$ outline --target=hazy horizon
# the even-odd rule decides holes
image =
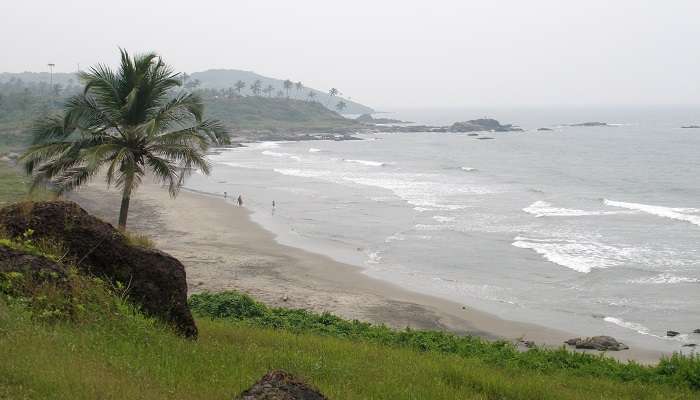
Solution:
[[[157,0],[146,3],[126,0],[115,5],[99,1],[74,0],[55,3],[23,1],[4,11],[6,21],[0,27],[0,45],[6,54],[0,62],[0,72],[48,71],[47,62],[56,63],[55,72],[70,72],[99,63],[116,64],[119,46],[133,52],[156,51],[178,71],[192,72],[210,69],[242,69],[281,79],[301,80],[307,86],[323,90],[337,86],[347,97],[380,110],[421,107],[631,105],[672,105],[691,106],[700,104],[700,87],[696,75],[700,68],[700,54],[694,47],[700,28],[695,19],[700,13],[700,2],[681,0],[666,2],[622,0],[613,4],[603,1],[493,1],[371,2],[362,0],[347,4],[312,1],[287,2],[263,0],[219,4],[209,0],[190,2]]]

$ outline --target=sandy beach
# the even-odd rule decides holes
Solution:
[[[178,258],[186,266],[189,292],[236,290],[244,292],[269,305],[331,312],[346,318],[385,324],[398,328],[435,329],[478,335],[489,339],[526,340],[552,347],[560,347],[564,340],[581,335],[507,320],[470,308],[468,304],[461,304],[405,290],[397,286],[365,276],[359,267],[338,262],[326,256],[279,244],[274,235],[251,221],[249,211],[219,197],[183,191],[174,200],[158,185],[145,180],[132,197],[128,225],[130,230],[149,235],[160,249]],[[117,190],[108,191],[100,180],[68,196],[90,212],[111,223],[116,223],[120,199]],[[607,353],[617,359],[650,362],[658,360],[662,353],[633,347],[627,351]]]

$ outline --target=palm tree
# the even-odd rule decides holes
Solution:
[[[297,95],[298,95],[303,91],[304,87],[303,83],[301,81],[297,81],[295,84],[296,92],[297,90]]]
[[[271,96],[275,89],[274,88],[270,83],[263,91],[268,97],[272,97]]]
[[[108,185],[114,185],[120,189],[122,197],[118,225],[125,230],[131,194],[137,187],[148,170],[161,183],[167,184],[171,196],[176,196],[186,176],[195,168],[208,175],[211,165],[204,159],[207,148],[212,144],[228,143],[229,138],[219,121],[203,119],[203,103],[197,95],[182,91],[174,94],[174,89],[182,84],[182,79],[154,53],[132,56],[121,49],[121,63],[117,71],[99,63],[87,72],[80,72],[79,77],[85,86],[83,92],[69,99],[62,115],[49,116],[37,121],[34,126],[32,145],[21,157],[28,174],[33,176],[33,188],[46,183],[60,193],[76,189],[103,171]]]
[[[331,88],[328,93],[330,97],[329,101],[332,101],[335,96],[339,94],[339,93],[338,89],[334,88]]]
[[[278,97],[282,97],[284,96],[284,92],[282,90],[278,90],[276,93],[277,98]]]
[[[294,85],[292,81],[288,79],[283,82],[284,91],[285,89],[287,98],[289,98],[289,92],[290,90],[293,86]]]
[[[336,105],[336,109],[337,109],[339,113],[343,113],[342,112],[347,106],[347,105],[344,101],[340,100]]]
[[[307,95],[308,100],[312,102],[313,102],[316,96],[316,94],[315,92],[310,90]]]
[[[256,80],[252,85],[250,85],[251,92],[256,96],[260,94],[262,89],[262,83],[260,80]]]
[[[235,84],[234,86],[239,95],[241,94],[241,90],[246,86],[245,82],[238,80]]]

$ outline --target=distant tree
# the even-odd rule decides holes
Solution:
[[[334,97],[338,95],[339,94],[339,90],[335,88],[331,88],[328,93],[330,97],[329,100],[329,102],[332,102]]]
[[[288,79],[283,82],[283,87],[286,93],[287,98],[289,98],[289,93],[293,86],[294,85],[292,81]]]
[[[343,113],[342,112],[347,106],[347,105],[344,101],[340,100],[336,105],[336,109],[337,109],[339,113]]]
[[[241,90],[245,88],[246,85],[244,81],[238,80],[235,84],[235,89],[238,93],[239,95],[241,94]]]
[[[297,81],[295,84],[295,86],[297,93],[297,97],[301,97],[298,95],[300,95],[304,88],[304,86],[302,82],[301,81]]]
[[[183,72],[181,75],[181,86],[185,87],[186,84],[190,77],[188,74]]]
[[[197,89],[196,88],[201,85],[201,81],[199,79],[195,79],[193,80],[188,80],[187,83],[186,82],[184,86],[188,89],[191,90]]]
[[[282,97],[284,96],[284,92],[282,90],[278,90],[276,94],[277,97]]]
[[[313,102],[315,101],[316,93],[314,91],[310,90],[307,95],[307,97],[308,101]]]
[[[271,97],[273,92],[274,92],[275,88],[270,84],[262,91],[269,97]]]
[[[236,93],[235,89],[232,87],[228,87],[230,88],[225,89],[225,94],[227,98],[231,98],[235,97]]]
[[[125,50],[121,50],[121,66],[115,71],[103,65],[94,66],[88,71],[78,74],[85,86],[83,92],[67,100],[63,115],[48,116],[36,121],[32,146],[21,157],[27,172],[33,176],[33,188],[47,182],[60,193],[75,189],[103,172],[108,185],[114,184],[121,189],[122,195],[118,226],[125,230],[131,195],[147,172],[163,183],[168,184],[170,195],[175,197],[186,176],[195,168],[208,175],[211,166],[204,157],[210,144],[226,143],[230,140],[219,121],[203,119],[203,103],[197,95],[190,93],[174,93],[173,89],[181,85],[181,78],[154,53],[131,57]]]
[[[260,95],[262,88],[262,83],[260,80],[256,80],[250,87],[252,93],[256,96]]]

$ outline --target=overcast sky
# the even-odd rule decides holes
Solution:
[[[130,51],[155,50],[179,71],[193,72],[213,68],[249,69],[268,76],[304,81],[305,85],[324,90],[336,86],[346,95],[377,108],[491,105],[700,105],[700,0],[345,0],[228,0],[224,1],[124,0],[63,0],[59,1],[3,0],[0,6],[0,71],[47,71],[46,63],[56,63],[56,71],[69,72],[99,62],[115,64],[119,45]]]

